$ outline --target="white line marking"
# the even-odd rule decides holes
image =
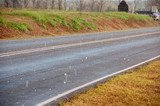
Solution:
[[[51,102],[56,100],[64,96],[76,91],[86,87],[88,86],[96,83],[103,80],[116,75],[127,71],[128,70],[132,69],[136,67],[144,64],[154,60],[158,58],[160,58],[160,54],[159,56],[157,56],[148,60],[145,61],[132,66],[119,71],[111,74],[98,79],[94,80],[90,82],[80,86],[67,91],[62,93],[63,94],[60,94],[47,100],[36,105],[37,106],[42,106],[46,105]]]
[[[121,37],[117,38],[113,38],[100,40],[89,41],[77,43],[67,44],[58,45],[54,46],[51,46],[39,48],[31,49],[16,51],[4,53],[0,53],[0,57],[4,57],[16,55],[21,54],[25,54],[29,53],[38,52],[44,51],[57,49],[69,47],[84,45],[98,43],[100,43],[112,41],[121,40],[131,38],[139,37],[143,36],[156,34],[160,33],[160,32],[155,32],[153,33],[148,33],[136,35]]]

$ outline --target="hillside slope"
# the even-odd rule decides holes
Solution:
[[[8,9],[2,9],[1,7],[0,12],[0,39],[13,39],[30,38],[45,37],[50,36],[65,35],[75,33],[80,33],[106,31],[110,31],[128,29],[133,28],[148,27],[159,26],[160,22],[156,22],[152,20],[152,18],[148,16],[140,15],[125,13],[115,12],[99,13],[91,12],[93,13],[87,12],[81,12],[83,13],[77,12],[58,11],[44,10],[25,10],[27,9],[22,10]]]

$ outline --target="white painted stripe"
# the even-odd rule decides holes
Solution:
[[[117,38],[113,38],[100,40],[89,41],[76,43],[69,44],[65,44],[53,46],[44,47],[40,48],[30,49],[23,50],[10,52],[4,53],[0,53],[0,57],[14,56],[15,55],[24,54],[38,52],[44,51],[57,49],[69,47],[84,45],[97,43],[101,43],[106,42],[113,41],[126,39],[138,37],[149,35],[158,34],[160,34],[160,32],[155,32],[151,33],[148,33],[136,35],[121,37]]]
[[[71,93],[79,90],[88,86],[96,83],[103,80],[116,75],[127,71],[128,70],[132,69],[136,67],[144,64],[154,60],[158,58],[160,58],[160,54],[159,56],[157,56],[148,60],[145,61],[132,66],[124,69],[111,74],[98,79],[94,80],[90,82],[80,86],[67,91],[62,93],[63,94],[60,94],[47,100],[36,105],[37,106],[43,106],[48,104],[62,97]]]

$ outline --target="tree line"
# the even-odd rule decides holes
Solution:
[[[87,11],[104,11],[106,9],[106,5],[111,3],[110,2],[112,1],[112,5],[108,5],[107,9],[113,9],[113,10],[116,8],[112,8],[113,5],[117,5],[117,1],[115,0],[114,2],[111,0],[1,0],[1,6],[5,7],[20,8],[30,8],[47,9],[51,9],[66,10],[70,10]]]
[[[118,9],[118,7],[119,3],[123,0],[0,0],[0,5],[1,7],[16,8],[28,8],[45,9],[52,9],[65,10],[69,10],[86,11],[94,11],[98,12],[109,11],[117,11]],[[133,0],[131,1],[127,1],[128,4],[131,9],[131,5],[135,11],[137,7],[138,9],[138,5],[140,2],[144,2],[146,3],[146,7],[150,6],[155,5],[158,7],[160,7],[160,0]]]

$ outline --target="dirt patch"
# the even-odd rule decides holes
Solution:
[[[104,29],[108,31],[122,30],[134,28],[149,27],[155,26],[154,25],[154,23],[153,22],[141,21],[127,20],[113,19],[108,19],[102,18],[98,20],[96,24],[97,24],[98,27],[99,25],[99,30],[104,31]]]
[[[94,30],[92,30],[86,27],[84,27],[78,31],[76,32],[71,28],[69,28],[65,26],[61,25],[57,26],[54,27],[48,24],[48,25],[46,24],[45,28],[40,25],[36,22],[30,18],[23,16],[17,16],[6,15],[2,16],[5,17],[8,21],[20,23],[24,23],[28,25],[30,28],[30,30],[25,32],[24,32],[10,28],[8,28],[4,26],[1,25],[0,28],[0,39],[17,39],[30,38],[43,37],[52,36],[63,35],[67,35],[77,33],[85,33],[103,31],[109,31],[122,30],[134,28],[147,27],[159,26],[160,24],[160,22],[149,21],[147,20],[142,21],[126,20],[128,21],[117,19],[109,19],[102,17],[100,19],[100,17],[95,20],[87,18],[86,18],[88,22],[93,23],[96,27],[96,29]],[[70,19],[71,18],[67,18],[68,22]]]
[[[43,28],[39,25],[33,20],[29,18],[22,16],[16,17],[18,16],[6,16],[6,19],[10,21],[19,23],[23,23],[27,24],[30,28],[31,30],[26,32],[24,32],[30,36],[31,36],[34,35],[32,36],[38,35],[42,35],[46,34],[46,32],[50,33],[45,29]]]
[[[21,33],[18,31],[16,31],[10,28],[8,28],[4,26],[0,25],[0,39],[11,38],[12,38],[16,35],[17,36]]]

